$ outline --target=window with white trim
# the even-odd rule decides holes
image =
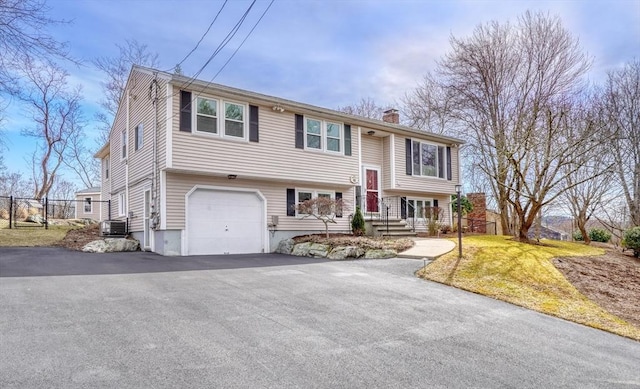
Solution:
[[[324,197],[332,199],[335,199],[335,192],[320,190],[316,190],[296,189],[296,200],[298,206],[305,201],[320,197]],[[298,211],[298,207],[296,207],[296,216],[303,215],[307,215]]]
[[[197,100],[196,119],[196,131],[217,134],[218,132],[218,113],[218,100],[202,97],[198,97]]]
[[[110,158],[108,157],[107,156],[104,160],[105,178],[107,180],[109,179],[110,171]]]
[[[142,148],[143,146],[143,124],[141,123],[136,126],[134,131],[135,139],[135,149],[136,151]]]
[[[413,175],[431,177],[446,178],[446,146],[412,140],[412,151]]]
[[[125,128],[121,133],[121,159],[123,160],[127,158],[127,132]]]
[[[425,209],[431,207],[432,201],[431,199],[409,198],[407,200],[407,211],[406,215],[410,218],[416,217],[417,218],[425,218]]]
[[[247,105],[235,102],[221,100],[213,98],[199,96],[196,100],[197,102],[197,107],[195,111],[195,131],[201,133],[214,134],[224,138],[247,140]]]
[[[92,213],[92,198],[90,197],[86,197],[84,201],[84,213]]]
[[[224,135],[239,138],[245,138],[245,106],[241,104],[233,103],[229,102],[225,102],[225,112],[224,129],[225,127]]]
[[[127,207],[126,206],[126,193],[124,192],[120,192],[118,196],[118,215],[121,216],[125,216]]]
[[[341,153],[343,146],[343,127],[341,123],[331,122],[313,118],[305,117],[305,132],[305,148],[308,149],[324,151],[337,153]]]

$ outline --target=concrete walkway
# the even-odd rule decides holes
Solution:
[[[453,250],[456,246],[454,242],[446,239],[424,238],[413,238],[415,245],[410,249],[400,253],[396,256],[399,258],[422,259],[427,259],[432,260]]]

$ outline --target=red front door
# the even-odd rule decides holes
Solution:
[[[379,212],[379,191],[378,170],[372,169],[365,169],[366,181],[366,212]]]

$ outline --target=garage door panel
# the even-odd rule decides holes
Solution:
[[[252,253],[262,252],[264,247],[265,231],[264,210],[265,204],[256,192],[232,191],[209,189],[196,189],[189,197],[187,213],[187,231],[188,255],[225,254]]]

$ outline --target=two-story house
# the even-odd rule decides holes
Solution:
[[[296,204],[306,199],[323,196],[344,200],[345,206],[335,225],[330,225],[333,232],[349,232],[351,215],[358,203],[368,219],[390,214],[401,219],[419,219],[423,208],[438,206],[444,210],[443,222],[450,223],[450,197],[459,181],[459,152],[460,140],[415,130],[398,124],[398,113],[393,111],[386,112],[385,121],[366,119],[332,110],[146,68],[133,66],[111,130],[109,141],[96,155],[102,162],[102,200],[111,200],[112,219],[128,220],[131,233],[140,240],[142,248],[166,255],[183,255],[272,252],[281,239],[324,230],[322,222],[297,214]]]

